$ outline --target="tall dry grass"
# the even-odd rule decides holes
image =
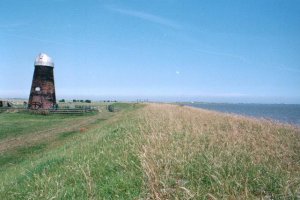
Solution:
[[[204,110],[167,104],[150,104],[138,112],[138,127],[141,139],[140,148],[140,157],[146,180],[149,198],[158,199],[216,199],[223,198],[227,199],[266,198],[295,198],[299,197],[300,175],[300,133],[299,129],[266,121],[251,119],[239,116],[232,116]]]

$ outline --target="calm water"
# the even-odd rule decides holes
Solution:
[[[300,104],[235,104],[213,103],[185,103],[185,105],[202,108],[205,109],[218,111],[222,112],[231,113],[249,116],[260,118],[265,118],[270,119],[281,122],[288,123],[296,125],[300,125]]]

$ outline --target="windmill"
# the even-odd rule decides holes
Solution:
[[[56,103],[56,96],[55,92],[54,75],[53,71],[54,67],[54,64],[52,60],[48,55],[44,53],[40,53],[37,57],[34,63],[35,68],[34,71],[29,99],[28,108],[31,109],[49,109],[53,107]]]

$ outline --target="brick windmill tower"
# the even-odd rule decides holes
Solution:
[[[32,83],[29,99],[28,106],[29,109],[49,109],[53,107],[56,103],[55,87],[54,82],[54,75],[53,71],[54,67],[54,64],[51,58],[47,55],[43,53],[40,53],[37,57],[34,64],[35,68]]]

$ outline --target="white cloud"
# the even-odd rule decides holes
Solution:
[[[145,12],[132,10],[125,9],[113,7],[106,7],[110,10],[117,13],[125,15],[134,17],[151,22],[165,26],[176,29],[180,29],[181,27],[179,24],[171,20],[161,17],[157,15],[150,14]]]
[[[244,57],[234,54],[226,53],[224,52],[212,51],[200,49],[195,49],[196,52],[208,54],[219,56],[223,56],[232,58],[237,59],[244,62],[248,62],[247,61]]]
[[[294,68],[284,66],[280,66],[276,68],[279,70],[286,71],[294,73],[300,73],[300,69]]]

